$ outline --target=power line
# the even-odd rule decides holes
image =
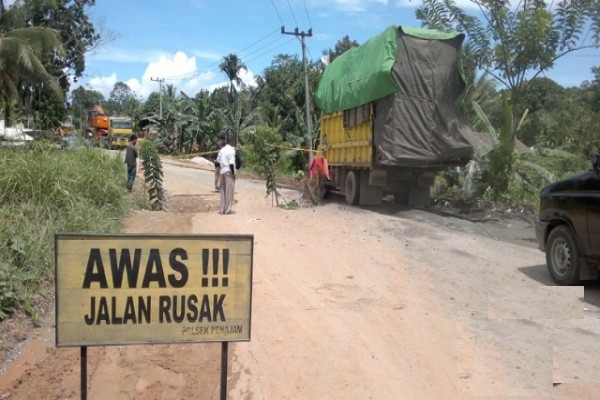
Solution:
[[[299,25],[297,21],[293,10],[290,4],[289,0],[287,0],[288,8],[289,8],[293,18],[296,25],[294,26],[298,27]],[[282,23],[283,25],[283,22]]]
[[[260,51],[275,43],[279,42],[282,38],[281,36],[276,40],[271,42],[263,46],[248,54],[247,54],[243,56],[247,59],[249,58]],[[282,46],[283,45],[281,45],[269,50],[269,51],[273,50]],[[285,44],[288,42],[284,43]],[[251,60],[246,60],[249,61]]]
[[[255,57],[250,58],[260,51],[282,40],[281,36],[276,39],[246,54],[240,54],[240,59],[241,57],[243,62],[248,62],[259,57],[285,45],[290,42],[289,41],[268,50],[262,53]],[[219,61],[208,66],[205,68],[214,70],[216,70],[212,68],[216,66],[221,63]]]
[[[277,33],[280,29],[276,29],[268,34],[245,47],[240,51],[240,53],[254,46],[270,37]],[[190,76],[200,72],[200,69],[196,69],[196,70],[181,74],[168,77],[167,80],[171,80],[186,79],[187,76]],[[220,64],[221,60],[212,63],[208,65],[205,69],[212,69]],[[254,51],[259,51],[270,44],[276,41],[280,40],[280,36],[279,38],[260,48]]]
[[[283,26],[284,24],[284,23],[278,10],[273,0],[271,0],[271,2],[280,21]]]
[[[278,39],[274,40],[255,50],[243,56],[240,55],[240,57],[245,64],[259,58],[289,44],[296,39],[292,38],[274,47],[271,46],[282,40],[281,35]],[[211,72],[217,72],[221,71],[219,66],[220,62],[221,61],[211,64],[201,70],[197,69],[188,73],[173,77],[164,78],[168,81],[186,80],[194,78],[193,74],[197,74],[204,71],[204,73]],[[258,54],[259,51],[264,49],[267,48],[267,50],[263,52]]]
[[[258,55],[248,60],[249,61],[247,62],[252,61],[265,55],[269,53],[290,43],[296,39],[292,38],[287,41],[276,47],[268,50],[268,51]]]
[[[309,23],[309,28],[312,28],[312,24],[310,16],[308,10],[306,2],[306,0],[303,0],[305,10]]]

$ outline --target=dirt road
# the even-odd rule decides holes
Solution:
[[[180,168],[165,162],[165,187],[170,195],[169,212],[139,212],[127,219],[127,232],[170,233],[229,233],[254,235],[254,258],[251,342],[230,343],[228,395],[229,399],[459,399],[483,396],[497,397],[526,396],[533,398],[594,399],[600,392],[600,363],[596,360],[600,343],[600,285],[566,288],[554,287],[545,268],[544,254],[536,249],[532,228],[520,220],[504,220],[493,223],[476,223],[418,210],[401,210],[388,205],[370,209],[350,207],[335,199],[317,207],[289,210],[273,207],[271,199],[265,197],[265,183],[241,179],[236,183],[236,215],[217,214],[218,193],[212,192],[212,172],[194,168]],[[89,399],[219,399],[220,344],[196,344],[89,348]],[[0,376],[0,399],[79,399],[79,349],[55,349],[51,316],[42,328],[34,330],[17,358],[8,364]],[[283,191],[287,200],[299,199],[297,191]]]

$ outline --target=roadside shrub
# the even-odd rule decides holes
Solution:
[[[144,171],[145,184],[147,187],[150,205],[153,210],[164,210],[165,206],[165,196],[162,184],[163,178],[162,164],[160,159],[158,150],[152,140],[144,140],[141,147],[140,154]]]
[[[244,135],[250,151],[248,152],[254,155],[258,172],[264,174],[266,181],[266,193],[268,197],[272,193],[275,197],[275,203],[279,206],[276,177],[276,171],[275,167],[280,160],[282,151],[280,147],[282,142],[281,134],[275,129],[263,126],[258,129],[254,134]]]
[[[46,145],[35,144],[30,148],[0,148],[0,167],[3,172],[0,177],[0,320],[20,306],[36,319],[34,305],[44,282],[51,280],[54,266],[54,236],[56,232],[77,232],[112,233],[121,231],[121,221],[130,204],[125,191],[125,167],[120,159],[100,150],[84,148],[70,151],[61,151]]]

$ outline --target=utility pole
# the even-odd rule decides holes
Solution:
[[[305,90],[305,107],[307,132],[306,135],[306,144],[308,149],[309,157],[308,161],[310,166],[312,163],[313,158],[312,139],[312,122],[310,112],[310,98],[309,91],[307,67],[306,54],[305,37],[312,37],[312,28],[306,33],[303,31],[299,32],[298,28],[295,28],[293,32],[286,32],[284,25],[281,28],[281,33],[284,34],[293,35],[301,38],[302,51],[304,72]]]
[[[159,82],[159,100],[160,108],[159,117],[162,122],[163,116],[162,109],[163,111],[162,102],[162,84],[164,81],[164,79],[158,78],[155,79],[151,77],[151,81],[154,81]]]

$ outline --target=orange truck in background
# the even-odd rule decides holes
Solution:
[[[87,131],[94,146],[97,147],[109,149],[111,146],[111,140],[109,134],[109,120],[102,106],[96,105],[88,112],[87,123]]]

